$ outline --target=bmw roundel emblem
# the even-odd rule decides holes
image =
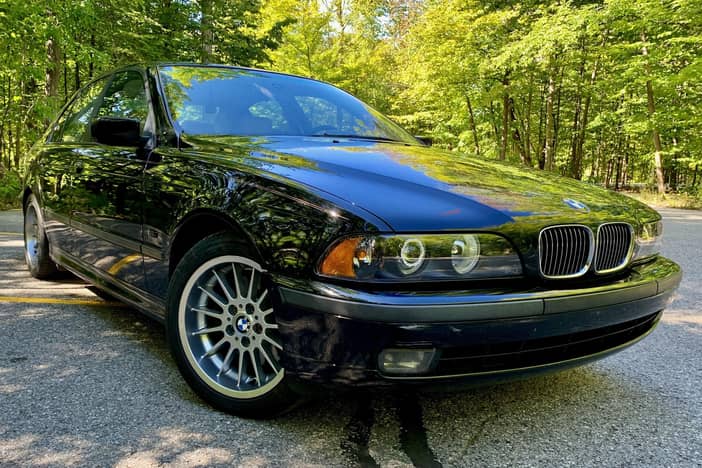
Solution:
[[[574,209],[583,211],[588,212],[590,211],[588,207],[583,203],[573,199],[568,198],[564,198],[563,201],[565,204]]]
[[[245,317],[240,317],[236,322],[236,327],[239,332],[244,333],[248,330],[249,326],[249,320]]]

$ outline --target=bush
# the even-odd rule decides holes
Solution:
[[[20,208],[21,202],[20,195],[22,183],[22,179],[18,172],[12,170],[8,171],[0,168],[0,209]]]

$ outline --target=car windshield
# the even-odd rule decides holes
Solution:
[[[190,135],[275,136],[344,137],[383,141],[397,141],[413,144],[418,143],[411,135],[378,112],[349,94],[331,85],[309,79],[260,71],[221,67],[177,66],[160,67],[160,75],[171,114],[183,132]]]

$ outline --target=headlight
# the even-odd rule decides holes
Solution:
[[[661,221],[654,222],[643,224],[641,228],[637,233],[634,252],[633,260],[637,260],[655,255],[661,252],[663,225]]]
[[[357,236],[343,239],[335,243],[322,259],[317,268],[319,275],[365,281],[421,281],[511,277],[522,275],[522,266],[518,255],[507,240],[499,236],[490,234],[462,234]]]

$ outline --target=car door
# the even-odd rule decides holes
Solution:
[[[64,110],[42,146],[35,160],[39,189],[43,210],[45,226],[52,254],[61,256],[74,251],[76,239],[71,235],[70,224],[71,207],[76,195],[73,177],[77,156],[81,152],[92,116],[97,108],[106,79],[98,79],[78,92],[71,102]]]
[[[76,242],[74,253],[84,267],[89,270],[97,281],[107,281],[123,295],[139,294],[135,289],[144,289],[143,261],[141,252],[142,234],[142,205],[143,201],[142,178],[145,165],[145,150],[134,147],[100,144],[89,134],[88,141],[78,153],[74,166],[73,183],[77,194],[71,208],[71,224]],[[114,73],[103,94],[103,98],[93,117],[93,121],[102,118],[124,118],[140,120],[143,134],[150,131],[151,121],[144,76],[137,68]]]

